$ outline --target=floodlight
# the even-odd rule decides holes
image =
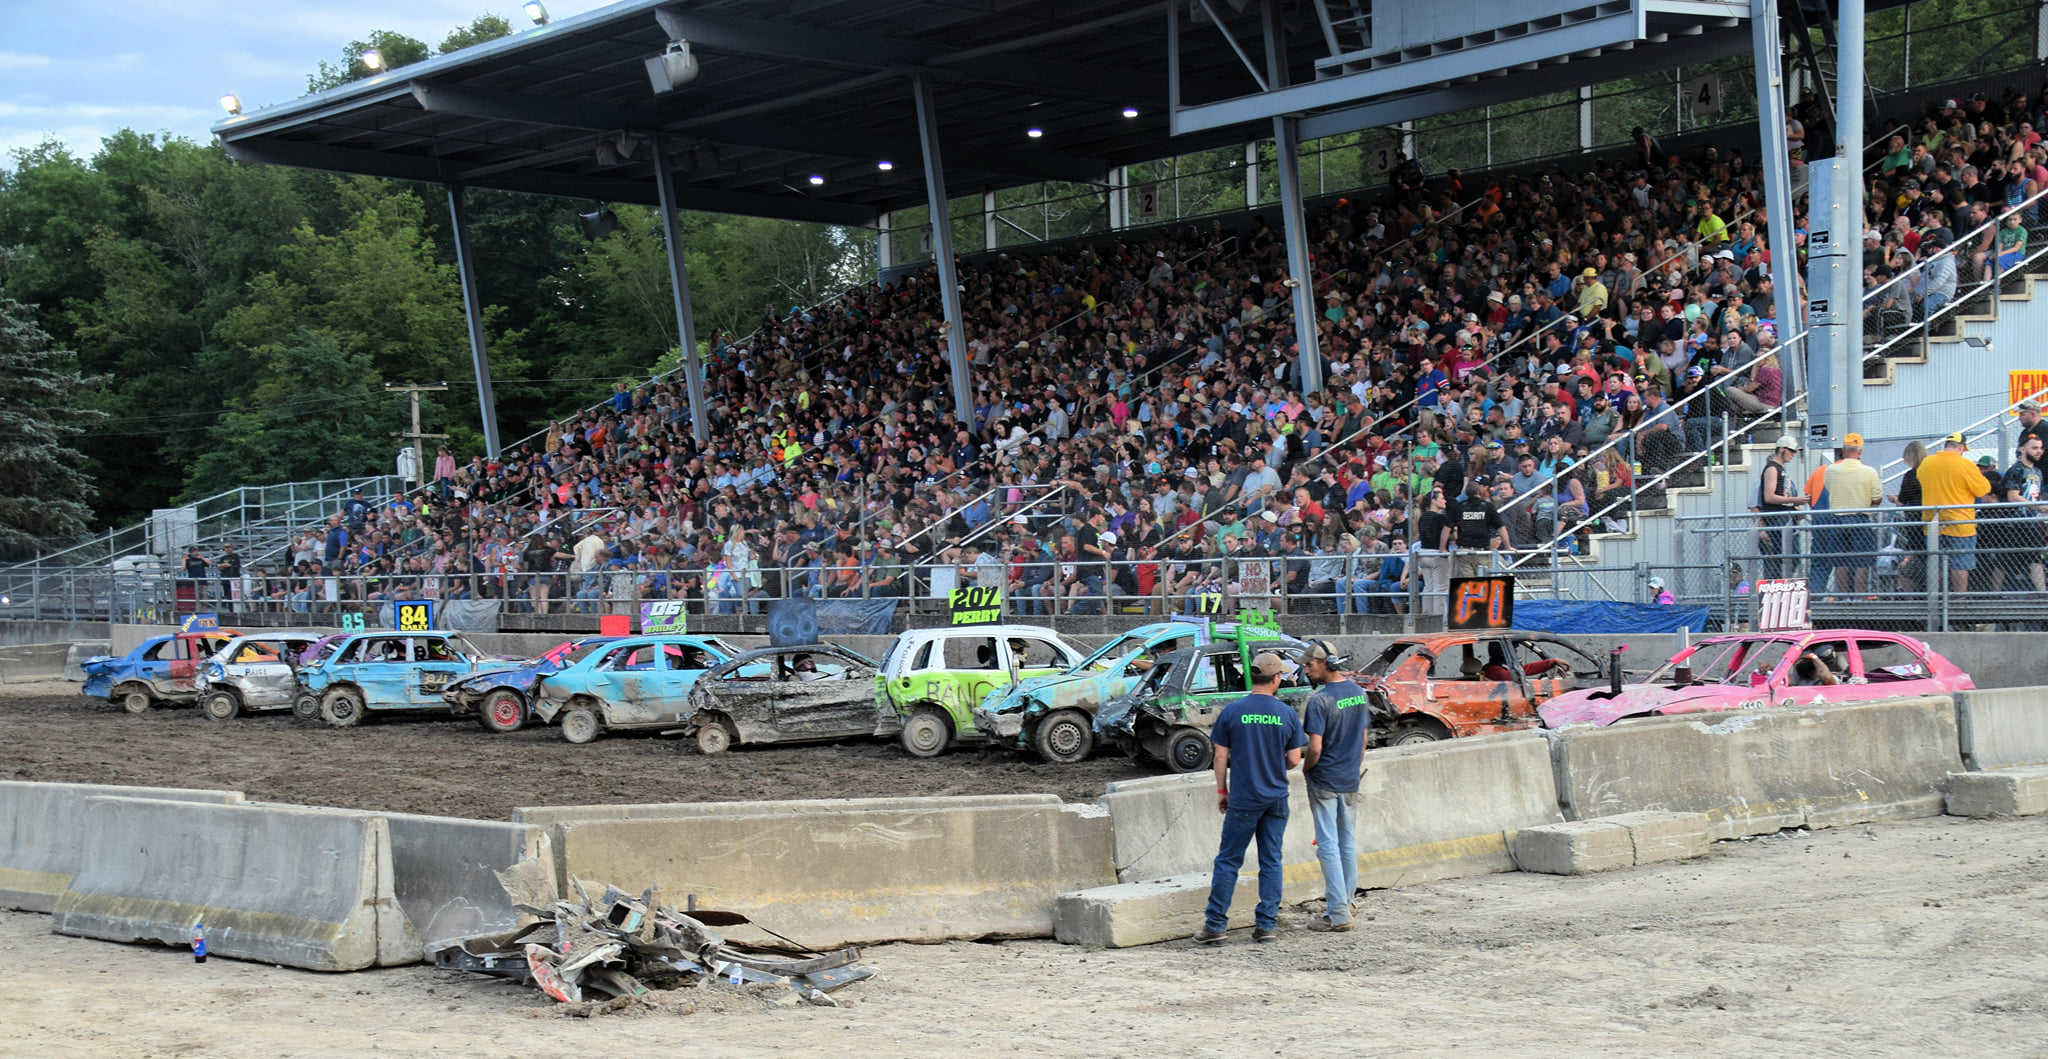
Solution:
[[[595,241],[612,232],[618,230],[620,224],[615,213],[609,209],[601,209],[596,211],[579,215],[579,223],[583,233],[587,239]]]
[[[823,176],[819,174],[811,174],[808,179],[809,183],[814,186],[820,186],[824,184],[825,180]]]
[[[223,95],[220,100],[222,106],[227,113],[232,116],[239,116],[242,112],[242,107],[237,94],[231,92]]]
[[[1037,127],[1028,128],[1026,132],[1027,137],[1035,139],[1040,138],[1044,135],[1043,130]]]
[[[368,48],[361,53],[360,60],[364,67],[373,71],[382,70],[384,66],[384,60],[380,50],[376,48]]]
[[[1122,111],[1122,116],[1128,119],[1133,119],[1138,117],[1140,113],[1138,108],[1126,106]]]
[[[544,5],[540,0],[527,0],[523,5],[523,12],[535,26],[545,26],[548,22],[548,15]]]
[[[893,170],[893,163],[888,160],[882,160],[877,163],[878,169],[882,171],[889,171]]]
[[[661,55],[646,60],[645,66],[654,92],[658,94],[670,91],[695,79],[699,72],[698,62],[692,54],[688,40],[672,40]]]

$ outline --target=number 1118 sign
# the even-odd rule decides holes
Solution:
[[[1761,632],[1810,629],[1811,625],[1808,582],[1803,579],[1760,580],[1755,587],[1756,608],[1755,629]]]

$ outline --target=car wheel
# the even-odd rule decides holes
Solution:
[[[364,699],[360,692],[351,687],[332,688],[321,698],[320,707],[321,716],[329,726],[340,728],[354,727],[362,721],[365,711]]]
[[[1173,772],[1183,774],[1199,772],[1213,767],[1214,751],[1210,738],[1206,734],[1196,730],[1183,728],[1176,731],[1169,739],[1166,750],[1166,763]]]
[[[578,707],[561,714],[560,725],[564,739],[573,744],[587,744],[597,738],[601,731],[601,721],[595,712],[589,708]]]
[[[124,710],[128,713],[134,715],[140,715],[148,712],[153,704],[152,697],[145,691],[137,689],[131,689],[124,694],[121,700]]]
[[[312,722],[320,719],[319,697],[309,692],[302,692],[294,698],[292,705],[292,713],[296,719],[307,722]]]
[[[526,718],[524,700],[516,693],[506,688],[492,691],[484,700],[479,711],[479,722],[488,730],[499,733],[508,733],[519,730],[524,725]]]
[[[1065,764],[1079,763],[1087,758],[1094,746],[1094,734],[1087,716],[1076,710],[1062,710],[1042,719],[1038,725],[1034,737],[1034,745],[1039,754],[1048,761]]]
[[[202,700],[201,707],[205,716],[213,720],[222,721],[232,720],[241,714],[241,705],[238,698],[231,692],[223,690],[211,693]]]
[[[1418,721],[1404,721],[1397,725],[1389,741],[1390,746],[1408,746],[1441,741],[1449,738],[1449,734],[1439,723],[1432,720],[1420,720]]]
[[[945,719],[933,710],[918,710],[905,720],[900,737],[903,748],[913,756],[927,758],[936,756],[944,750],[950,741],[951,731]]]
[[[696,741],[699,752],[707,755],[725,753],[735,741],[734,734],[728,722],[718,717],[710,717],[701,723],[696,732]]]

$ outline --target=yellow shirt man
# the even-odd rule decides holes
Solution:
[[[1951,434],[1950,448],[1927,456],[1916,472],[1922,487],[1923,504],[1930,506],[1945,505],[1965,505],[1944,510],[1922,512],[1922,521],[1930,521],[1938,514],[1942,522],[1941,535],[1948,537],[1974,537],[1976,533],[1973,503],[1989,491],[1989,481],[1959,450],[1961,438]]]

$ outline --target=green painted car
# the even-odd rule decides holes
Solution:
[[[1251,692],[1250,657],[1267,650],[1281,657],[1285,669],[1277,695],[1300,711],[1313,689],[1303,669],[1306,647],[1299,641],[1288,638],[1234,643],[1213,643],[1163,656],[1130,693],[1113,700],[1095,713],[1094,726],[1098,740],[1115,743],[1134,759],[1160,761],[1178,774],[1210,769],[1214,754],[1209,732],[1222,709]]]
[[[877,705],[898,712],[904,720],[900,738],[905,749],[916,757],[931,757],[960,742],[979,742],[986,736],[974,726],[971,710],[992,691],[1031,677],[1063,672],[1080,663],[1086,652],[1053,630],[1036,626],[1000,624],[910,630],[899,636],[885,656],[876,683]]]

